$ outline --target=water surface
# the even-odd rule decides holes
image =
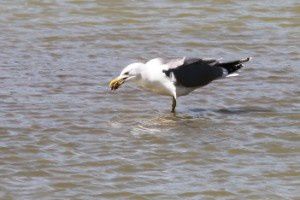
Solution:
[[[300,123],[299,100],[300,4],[297,0],[281,1],[247,1],[225,0],[187,1],[172,0],[160,1],[110,1],[106,0],[96,1],[65,0],[59,1],[11,0],[2,2],[0,6],[0,109],[0,199],[296,199],[300,199]],[[179,98],[176,116],[170,113],[171,99],[167,97],[154,96],[131,85],[124,86],[116,92],[109,91],[108,81],[118,74],[123,67],[132,62],[143,61],[156,57],[174,58],[179,56],[214,57],[228,60],[251,56],[253,60],[240,72],[240,76],[218,81],[187,96]]]

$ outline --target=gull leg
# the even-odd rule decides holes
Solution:
[[[176,101],[175,97],[172,97],[172,108],[171,112],[174,113],[175,113]]]

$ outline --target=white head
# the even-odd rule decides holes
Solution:
[[[141,79],[141,68],[146,64],[140,63],[132,63],[124,68],[121,72],[119,76],[111,81],[109,85],[112,90],[115,90],[119,88],[124,82],[131,81],[137,81]]]

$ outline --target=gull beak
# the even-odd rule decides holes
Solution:
[[[125,82],[128,77],[129,76],[120,76],[110,81],[109,86],[111,89],[112,90],[116,90]]]

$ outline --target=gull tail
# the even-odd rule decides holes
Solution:
[[[233,73],[235,72],[241,68],[244,67],[243,64],[244,63],[249,61],[253,58],[249,57],[248,58],[242,59],[235,61],[223,63],[219,63],[219,66],[223,68],[224,73],[223,77],[229,77],[238,76],[238,74],[237,73]]]

